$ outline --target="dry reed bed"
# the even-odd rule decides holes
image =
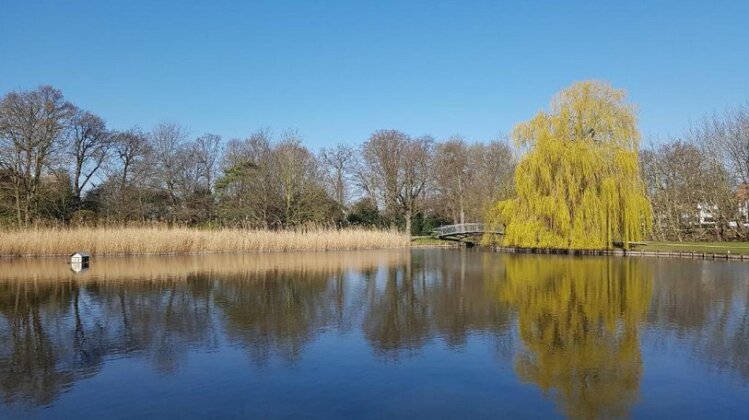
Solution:
[[[360,229],[292,231],[276,231],[233,229],[202,230],[187,228],[76,228],[72,229],[35,229],[0,232],[0,257],[67,255],[76,251],[87,251],[94,255],[196,254],[205,253],[256,252],[313,251],[379,249],[405,247],[411,245],[408,236],[392,231],[381,231]]]
[[[121,281],[183,281],[194,275],[208,276],[212,278],[221,278],[246,275],[250,278],[262,278],[263,273],[280,272],[305,274],[331,274],[354,270],[359,271],[381,267],[401,266],[410,260],[410,254],[391,250],[378,250],[369,252],[344,251],[338,252],[330,252],[322,255],[318,252],[298,252],[291,257],[286,254],[277,253],[255,254],[239,254],[160,256],[122,257],[95,258],[89,269],[80,273],[72,272],[65,258],[45,258],[35,259],[29,258],[0,260],[0,285],[9,282],[56,283],[73,281],[78,282],[92,282],[117,283]]]

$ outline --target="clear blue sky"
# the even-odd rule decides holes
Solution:
[[[118,1],[0,0],[0,93],[50,84],[61,89],[69,100],[104,117],[112,128],[124,129],[137,124],[146,129],[164,119],[185,125],[193,133],[213,132],[226,137],[243,137],[257,128],[269,127],[276,132],[295,127],[313,149],[338,142],[359,143],[377,128],[396,128],[415,135],[428,134],[441,138],[459,133],[472,140],[490,139],[547,106],[553,94],[576,80],[602,79],[627,90],[640,109],[641,130],[646,138],[680,134],[696,118],[749,100],[749,1],[541,2],[459,1],[453,2],[421,1]]]

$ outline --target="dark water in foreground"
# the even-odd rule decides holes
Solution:
[[[749,418],[749,263],[637,258],[523,256],[453,250],[381,251],[377,252],[116,259],[97,259],[87,273],[73,274],[60,260],[0,261],[0,418],[21,418],[299,418],[528,417]]]

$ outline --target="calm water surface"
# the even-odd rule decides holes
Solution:
[[[519,256],[459,250],[417,250],[337,253],[97,259],[87,272],[75,274],[60,260],[0,261],[0,418],[299,418],[484,418],[597,418],[749,418],[749,263],[638,258]]]

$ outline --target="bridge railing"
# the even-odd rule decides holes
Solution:
[[[476,233],[481,233],[486,232],[486,228],[485,224],[481,223],[467,223],[463,224],[450,225],[442,226],[433,230],[434,234],[439,237],[446,236],[463,234]]]

